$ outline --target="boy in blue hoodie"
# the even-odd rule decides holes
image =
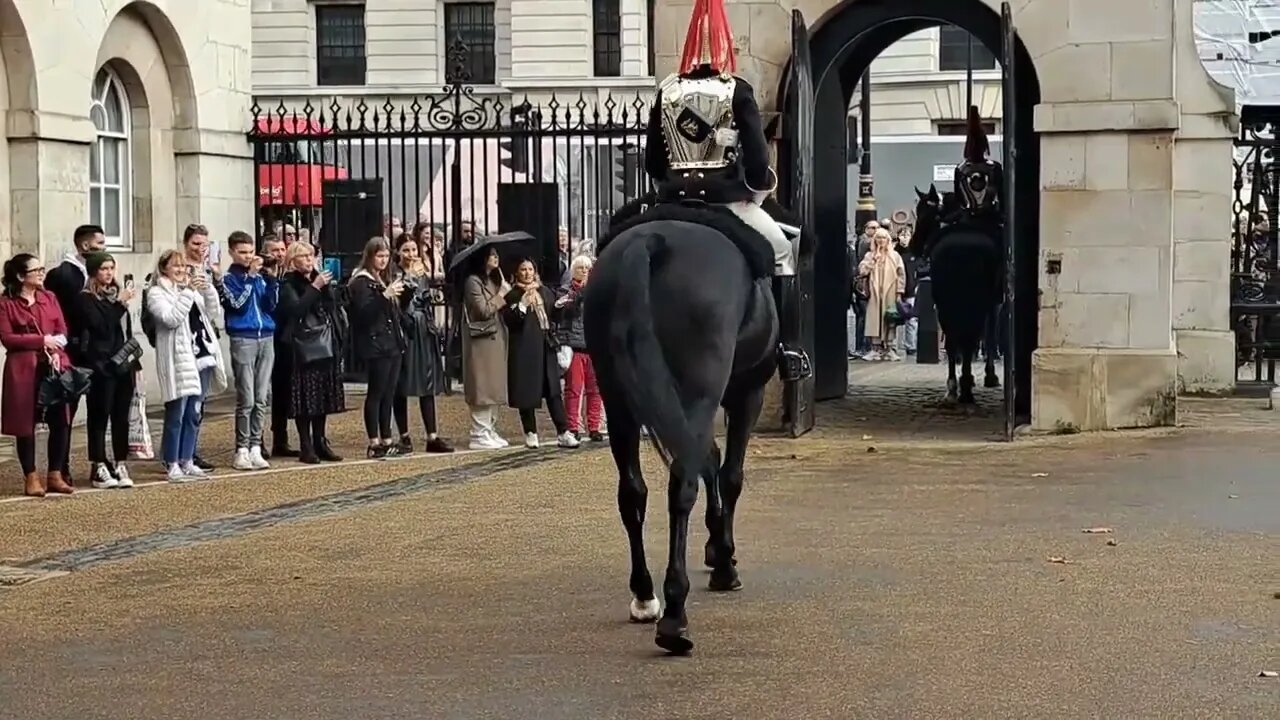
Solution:
[[[272,272],[263,272],[263,258],[255,253],[254,239],[245,232],[235,231],[228,237],[228,248],[232,263],[223,280],[225,314],[236,393],[236,451],[232,466],[239,470],[264,469],[270,467],[262,452],[263,431],[270,400],[271,379],[274,362],[274,342],[275,324],[273,316],[278,300],[278,283]]]

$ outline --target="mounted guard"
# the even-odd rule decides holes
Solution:
[[[794,239],[761,205],[777,186],[777,176],[769,164],[768,146],[753,88],[747,81],[734,75],[737,68],[733,40],[723,0],[696,0],[678,71],[662,79],[647,129],[645,168],[657,186],[658,203],[704,204],[726,208],[769,242],[774,258],[773,276],[779,279],[774,298],[780,320],[779,371],[783,381],[799,380],[812,373],[810,359],[798,343],[799,331],[782,310],[783,300],[797,296]],[[800,228],[787,228],[796,239]]]
[[[1003,184],[1003,170],[1000,164],[990,159],[990,142],[982,126],[980,113],[976,106],[969,106],[967,136],[963,154],[964,160],[957,168],[954,176],[955,192],[960,208],[968,219],[981,221],[985,224],[1000,224],[1002,220],[1002,206],[1001,195]]]

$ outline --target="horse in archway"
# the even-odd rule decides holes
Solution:
[[[1003,298],[1004,258],[1000,229],[943,209],[950,204],[932,184],[927,194],[917,189],[916,226],[909,246],[918,256],[928,258],[932,289],[939,325],[944,334],[948,365],[947,400],[968,404],[976,402],[973,393],[975,382],[971,368],[988,329],[994,329],[996,313]],[[984,386],[990,388],[999,387],[1000,381],[994,367],[994,352],[986,354]],[[961,366],[961,374],[957,383],[956,370],[957,361]]]
[[[732,591],[741,588],[735,555],[734,515],[743,486],[744,464],[750,436],[761,413],[766,384],[776,370],[779,323],[768,276],[773,266],[772,254],[763,244],[756,253],[740,241],[747,226],[726,211],[671,204],[653,205],[642,197],[619,210],[601,247],[584,297],[584,330],[607,415],[611,450],[619,473],[618,506],[630,545],[630,618],[636,622],[657,622],[655,643],[672,654],[688,654],[693,645],[688,636],[686,603],[690,587],[686,562],[689,520],[702,478],[708,493],[706,521],[710,536],[706,548],[711,591]],[[668,502],[670,541],[662,604],[656,597],[642,538],[648,491],[641,472],[639,448],[642,425],[669,467]],[[726,410],[727,429],[723,459],[715,439],[715,417],[719,408]]]

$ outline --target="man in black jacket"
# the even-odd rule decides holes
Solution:
[[[775,277],[779,278],[778,300],[782,334],[779,359],[784,381],[799,379],[811,372],[809,358],[797,344],[798,329],[782,309],[784,299],[797,297],[792,243],[780,225],[760,206],[776,187],[776,176],[769,164],[768,145],[753,88],[747,81],[734,75],[736,60],[723,0],[700,0],[695,4],[679,72],[662,80],[648,122],[645,155],[645,169],[657,185],[659,202],[700,202],[725,207],[764,237],[775,251]]]
[[[87,224],[76,228],[73,235],[73,249],[67,252],[60,263],[47,272],[45,287],[57,298],[68,327],[67,353],[73,364],[82,366],[88,363],[81,345],[83,333],[83,321],[77,309],[76,299],[85,288],[89,279],[84,259],[91,253],[102,252],[105,247],[104,229],[97,225]],[[68,455],[63,460],[62,472],[64,479],[71,483],[68,447]],[[79,406],[79,397],[69,405],[69,423],[73,422]]]

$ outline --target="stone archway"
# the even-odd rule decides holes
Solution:
[[[846,113],[857,83],[872,61],[890,46],[913,32],[948,23],[966,30],[998,57],[1001,53],[1002,37],[1000,16],[981,0],[851,0],[835,6],[811,27],[810,45],[816,95],[814,166],[819,245],[815,265],[817,398],[828,399],[844,396],[847,380],[845,307],[848,293],[845,271],[845,236],[850,188],[848,183]],[[1019,186],[1016,199],[1019,205],[1017,307],[1013,310],[1017,328],[1015,410],[1024,421],[1031,415],[1031,356],[1036,347],[1038,307],[1039,201],[1039,144],[1031,121],[1041,94],[1036,68],[1026,47],[1020,40],[1015,49],[1017,118],[1005,119],[1007,132],[1011,127],[1017,138]],[[777,95],[780,109],[786,105],[786,71]]]

